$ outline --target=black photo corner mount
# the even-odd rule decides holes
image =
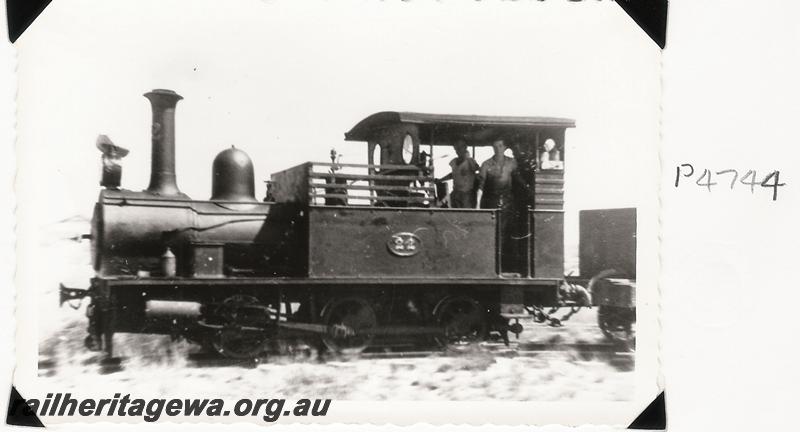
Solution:
[[[39,15],[52,0],[6,0],[7,23],[8,35],[10,41],[14,43]]]
[[[6,420],[6,424],[15,426],[38,427],[44,427],[44,425],[33,411],[28,407],[27,402],[20,394],[14,386],[12,385],[9,400]]]
[[[661,49],[664,49],[666,44],[667,19],[668,11],[668,0],[614,0],[640,27]]]
[[[628,427],[628,429],[639,430],[666,430],[666,418],[665,393],[663,390],[637,417]]]

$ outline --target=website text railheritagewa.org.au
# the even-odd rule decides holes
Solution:
[[[325,416],[330,406],[331,399],[300,399],[293,403],[283,399],[240,399],[232,405],[226,405],[222,399],[151,399],[133,398],[128,394],[115,393],[113,398],[103,399],[86,398],[82,399],[73,398],[71,393],[48,393],[44,400],[30,399],[26,401],[18,400],[10,407],[10,411],[29,416],[36,415],[40,417],[55,416],[106,417],[116,416],[125,417],[141,417],[148,422],[154,422],[164,417],[186,417],[199,416],[220,417],[235,416],[239,417],[258,416],[265,422],[275,422],[282,416],[304,417],[309,416]]]

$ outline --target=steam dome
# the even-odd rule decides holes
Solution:
[[[220,152],[213,161],[212,172],[212,195],[211,200],[215,200],[249,202],[255,202],[254,173],[253,163],[247,154],[243,151],[233,147]]]

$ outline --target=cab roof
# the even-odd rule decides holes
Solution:
[[[375,133],[389,126],[400,124],[415,124],[419,126],[421,139],[426,140],[433,136],[444,139],[451,139],[457,137],[479,139],[490,136],[518,134],[528,132],[534,132],[543,128],[552,128],[561,129],[575,127],[575,120],[566,118],[544,117],[495,116],[467,115],[435,114],[407,112],[383,111],[373,114],[363,119],[349,131],[345,133],[345,140],[352,141],[368,141],[372,139]]]

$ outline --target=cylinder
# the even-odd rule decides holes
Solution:
[[[151,101],[152,111],[152,141],[151,164],[151,177],[147,192],[163,196],[175,196],[182,195],[177,186],[175,168],[175,109],[177,102],[183,98],[172,90],[157,89],[143,95]]]
[[[245,152],[232,146],[232,147],[221,152],[217,155],[213,162],[212,169],[212,195],[211,200],[249,202],[256,202],[254,182],[254,169],[252,161]]]
[[[196,302],[184,301],[156,300],[148,300],[145,304],[145,316],[152,318],[186,318],[195,319],[199,318],[202,312],[202,305]]]

